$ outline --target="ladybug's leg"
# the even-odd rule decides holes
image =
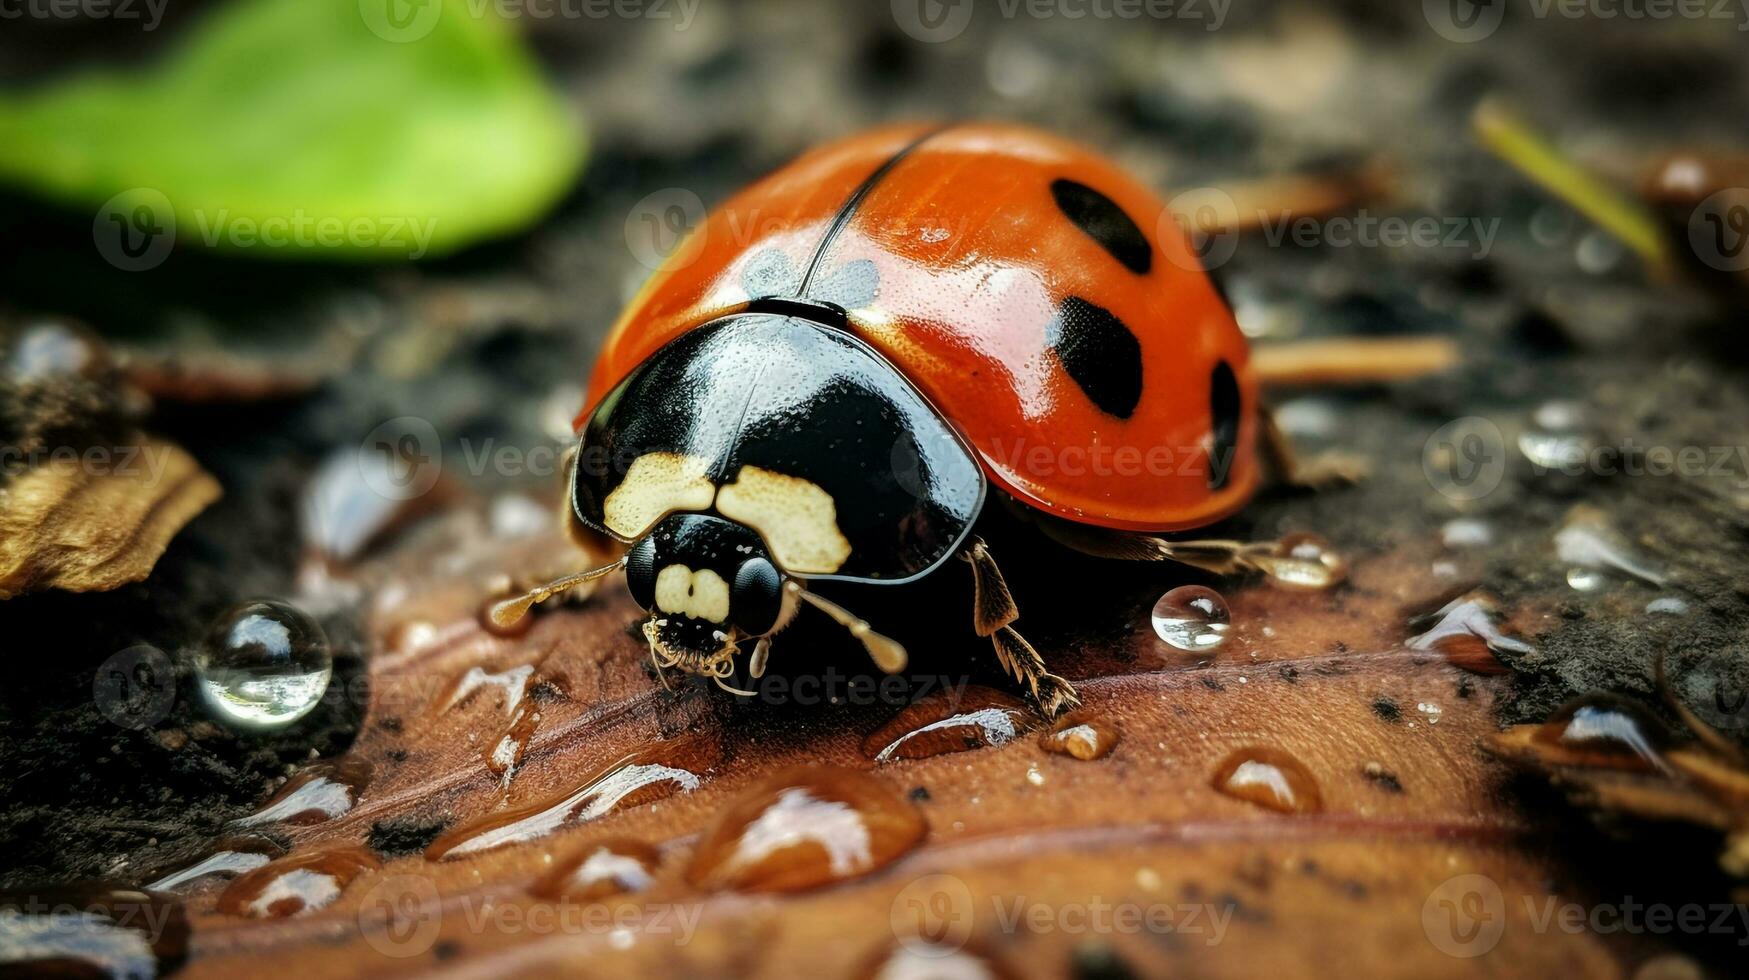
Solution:
[[[960,556],[972,566],[974,586],[973,624],[977,634],[991,639],[999,662],[1006,672],[1025,687],[1047,718],[1054,718],[1079,705],[1080,699],[1068,681],[1048,671],[1042,657],[1010,624],[1019,618],[1019,611],[1000,571],[982,539],[974,536]]]
[[[1263,404],[1259,413],[1263,436],[1262,449],[1269,466],[1282,481],[1291,486],[1315,489],[1356,482],[1366,477],[1371,465],[1364,457],[1339,452],[1325,453],[1303,459],[1299,457],[1290,439],[1281,427],[1271,406]]]

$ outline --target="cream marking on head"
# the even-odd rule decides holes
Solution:
[[[654,591],[655,603],[662,612],[683,615],[721,624],[728,619],[730,607],[730,594],[728,585],[717,573],[709,569],[694,571],[684,565],[674,564],[665,567],[658,573]]]
[[[622,481],[603,501],[603,516],[608,529],[626,539],[639,537],[665,515],[674,511],[700,511],[710,508],[717,490],[706,475],[709,465],[703,458],[667,452],[652,452],[639,457],[631,463]]]
[[[851,554],[851,545],[837,526],[835,502],[825,490],[812,482],[750,465],[742,467],[735,480],[718,489],[715,508],[726,517],[746,525],[764,538],[777,564],[788,572],[804,574],[829,574],[839,569]]]

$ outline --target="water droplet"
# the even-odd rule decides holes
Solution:
[[[1049,731],[1040,736],[1040,746],[1051,753],[1067,755],[1080,760],[1089,761],[1104,757],[1114,749],[1119,739],[1119,733],[1115,727],[1096,719],[1087,711],[1076,711],[1057,720]]]
[[[94,977],[140,980],[169,974],[180,966],[187,955],[189,928],[183,906],[173,899],[136,889],[98,885],[74,885],[0,892],[0,973],[7,976]]]
[[[530,887],[535,896],[555,901],[590,902],[620,894],[642,890],[649,887],[661,862],[658,850],[645,842],[627,839],[611,839],[592,843],[567,860],[560,863]]]
[[[308,825],[333,819],[351,811],[373,773],[370,765],[361,760],[344,759],[328,763],[320,763],[307,767],[295,775],[266,803],[254,813],[233,821],[232,826],[240,827],[273,824]]]
[[[59,318],[47,318],[27,323],[11,335],[4,356],[4,375],[15,384],[30,384],[58,377],[100,378],[110,368],[111,362],[107,347],[94,331],[75,321]]]
[[[1596,444],[1587,408],[1581,403],[1563,400],[1545,402],[1535,410],[1531,419],[1532,425],[1519,435],[1517,443],[1521,453],[1540,471],[1552,470],[1575,475],[1581,471]]]
[[[852,976],[862,980],[1013,980],[1017,974],[973,944],[964,942],[969,925],[951,919],[938,925],[944,934],[932,937],[907,933],[898,943],[876,951]],[[933,916],[954,915],[957,911],[949,905],[929,912]],[[1073,973],[1077,976],[1128,976],[1127,971],[1113,974]],[[938,892],[930,897],[949,898],[945,894]]]
[[[1437,724],[1443,713],[1443,709],[1435,703],[1429,702],[1418,702],[1416,706],[1417,710],[1422,713],[1430,725]]]
[[[717,761],[714,743],[688,741],[680,744],[665,744],[626,756],[585,781],[577,790],[558,798],[492,813],[449,831],[435,840],[424,853],[428,861],[460,858],[506,846],[540,839],[568,826],[589,822],[616,810],[644,805],[678,793],[694,790],[701,784],[701,774]]]
[[[340,562],[349,562],[409,516],[415,501],[384,495],[373,488],[385,485],[394,462],[387,454],[353,447],[332,453],[315,469],[300,499],[300,528],[304,543],[318,553]]]
[[[523,494],[509,493],[496,496],[490,505],[489,516],[489,526],[493,535],[504,538],[528,537],[548,533],[553,530],[554,508],[542,504]]]
[[[1557,710],[1537,732],[1537,740],[1576,753],[1571,763],[1643,770],[1666,769],[1660,751],[1671,742],[1669,733],[1661,723],[1639,704],[1615,695],[1597,693],[1575,698]]]
[[[528,745],[539,724],[541,714],[526,703],[520,707],[517,714],[504,733],[485,753],[485,761],[489,770],[501,777],[502,786],[507,786],[526,753]]]
[[[1153,628],[1160,639],[1176,649],[1192,652],[1212,652],[1224,643],[1230,629],[1230,611],[1224,599],[1215,591],[1202,586],[1179,586],[1164,594],[1156,603],[1152,611]]]
[[[1271,553],[1251,558],[1263,570],[1271,582],[1278,587],[1295,591],[1318,591],[1330,588],[1346,579],[1348,569],[1345,558],[1322,537],[1311,533],[1295,533],[1283,537]]]
[[[1578,266],[1582,271],[1592,275],[1603,275],[1618,265],[1624,254],[1623,247],[1616,239],[1601,231],[1593,230],[1581,238],[1575,249],[1575,259]]]
[[[1565,577],[1568,585],[1576,591],[1586,593],[1599,591],[1607,585],[1607,577],[1601,572],[1595,569],[1576,567],[1568,569]]]
[[[151,891],[171,891],[210,877],[231,878],[266,864],[271,860],[284,855],[285,848],[269,838],[257,835],[242,835],[220,841],[209,855],[186,867],[165,875],[145,886]]]
[[[1584,571],[1614,570],[1657,586],[1665,585],[1665,577],[1636,554],[1633,549],[1608,522],[1602,513],[1595,508],[1581,505],[1571,511],[1565,524],[1555,535],[1555,546],[1558,559],[1573,568],[1568,574],[1569,585],[1580,591],[1593,591],[1607,583],[1602,576],[1585,575]]]
[[[858,877],[891,863],[919,843],[926,833],[926,823],[913,805],[873,776],[844,768],[800,766],[782,770],[730,803],[701,841],[686,874],[692,885],[713,890],[794,891]]]
[[[1431,620],[1432,624],[1426,631],[1409,639],[1405,645],[1410,649],[1435,651],[1460,668],[1479,674],[1502,674],[1510,670],[1497,656],[1502,653],[1527,655],[1536,653],[1534,646],[1502,633],[1496,623],[1497,608],[1491,597],[1478,593],[1472,593],[1453,600],[1422,621]]]
[[[1262,747],[1246,747],[1231,753],[1218,768],[1212,782],[1215,789],[1229,796],[1285,813],[1312,813],[1322,810],[1321,794],[1313,777],[1298,760],[1284,752]]]
[[[1708,974],[1695,960],[1678,953],[1667,953],[1652,957],[1641,964],[1632,975],[1632,980],[1705,980]]]
[[[1667,596],[1655,599],[1648,603],[1644,611],[1649,614],[1678,615],[1685,615],[1689,610],[1689,606],[1686,601],[1678,597],[1671,597]]]
[[[332,675],[332,658],[328,642],[318,623],[291,605],[274,600],[251,600],[230,608],[215,621],[195,658],[195,671],[204,701],[215,718],[238,728],[275,729],[290,725],[313,710],[321,701]]]
[[[1444,523],[1441,532],[1442,542],[1446,548],[1456,549],[1484,547],[1493,543],[1493,530],[1490,524],[1483,520],[1472,518],[1457,518]]]
[[[450,683],[433,702],[433,712],[446,712],[467,706],[483,689],[494,688],[499,692],[499,700],[506,717],[514,717],[533,681],[534,665],[523,665],[496,672],[489,671],[479,666],[473,666]]]
[[[280,859],[238,877],[219,896],[216,909],[223,914],[259,918],[278,918],[295,916],[320,909],[332,903],[354,879],[365,872],[380,868],[380,862],[366,849],[355,847],[340,847]]]
[[[1005,744],[1037,725],[1037,716],[1020,700],[1004,692],[974,684],[957,693],[931,695],[914,702],[866,737],[861,748],[865,755],[881,763],[896,759],[915,759]]]

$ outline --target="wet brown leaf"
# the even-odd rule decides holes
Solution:
[[[101,591],[146,578],[175,533],[221,494],[221,486],[178,446],[139,434],[118,446],[87,447],[72,458],[54,456],[10,480],[0,491],[0,600],[36,590]]]
[[[656,760],[699,774],[696,789],[641,793],[549,833],[465,854],[384,853],[384,867],[353,882],[330,907],[296,918],[250,921],[216,913],[213,886],[189,895],[198,938],[187,976],[221,976],[268,956],[311,977],[435,971],[471,976],[606,975],[853,975],[892,953],[913,908],[946,908],[956,916],[941,937],[997,974],[1064,977],[1099,957],[1143,975],[1301,974],[1464,976],[1475,966],[1440,928],[1451,883],[1477,874],[1502,891],[1505,930],[1489,957],[1524,971],[1611,975],[1636,956],[1597,934],[1538,931],[1526,917],[1552,897],[1557,872],[1531,821],[1500,789],[1507,770],[1484,752],[1495,695],[1508,678],[1470,676],[1436,652],[1401,649],[1394,612],[1417,595],[1409,558],[1357,561],[1349,585],[1332,594],[1288,593],[1253,584],[1228,590],[1237,632],[1212,663],[1169,651],[1145,628],[1076,652],[1045,641],[1040,651],[1070,672],[1087,702],[1085,714],[1125,732],[1113,753],[1090,762],[1050,752],[1031,737],[920,758],[872,761],[862,743],[900,712],[896,707],[853,703],[737,704],[713,689],[662,690],[628,625],[638,612],[616,582],[582,605],[544,611],[522,636],[493,636],[477,620],[492,556],[430,540],[448,562],[403,548],[371,608],[373,649],[370,715],[351,755],[376,773],[353,810],[316,826],[282,826],[296,853],[369,841],[376,827],[528,827],[543,804],[596,785],[619,759]],[[698,890],[685,876],[704,832],[774,773],[798,764],[858,769],[916,809],[928,826],[923,842],[884,867],[829,885],[756,896]],[[653,844],[662,858],[645,890],[563,912],[533,891],[554,867],[607,838]],[[1298,761],[1322,800],[1316,812],[1284,813],[1217,789],[1213,775],[1233,753],[1256,745]],[[1058,915],[1119,905],[1177,917],[1176,930],[1090,931]],[[946,638],[913,664],[956,677],[983,646]],[[508,776],[490,764],[501,736],[527,737]],[[808,657],[808,642],[785,635],[771,662]],[[532,554],[494,547],[499,561],[533,561]]]

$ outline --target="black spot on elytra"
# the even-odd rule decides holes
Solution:
[[[1114,202],[1102,193],[1086,185],[1060,177],[1051,184],[1052,195],[1060,210],[1079,228],[1127,268],[1138,274],[1146,274],[1151,269],[1152,251],[1149,241],[1132,219]]]
[[[1134,412],[1142,390],[1141,344],[1127,326],[1112,313],[1079,297],[1069,296],[1059,304],[1056,315],[1047,328],[1047,341],[1069,375],[1096,406],[1108,414],[1126,419]]]
[[[1233,369],[1223,360],[1217,364],[1211,375],[1210,406],[1212,439],[1209,484],[1212,489],[1219,489],[1226,484],[1237,447],[1240,417],[1240,393]]]

